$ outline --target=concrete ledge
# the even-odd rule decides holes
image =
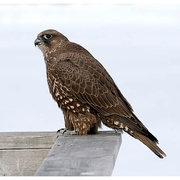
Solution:
[[[86,176],[84,175],[91,176],[104,176],[111,175],[114,167],[115,163],[119,150],[121,142],[121,134],[110,132],[102,132],[96,135],[80,136],[59,136],[51,150],[48,155],[44,160],[42,164],[38,170],[35,175],[38,176]]]
[[[0,132],[0,176],[33,176],[39,167],[42,163],[44,159],[47,155],[57,138],[57,134],[53,132],[4,132]]]
[[[111,175],[118,153],[121,143],[121,134],[117,134],[112,131],[110,132],[101,132],[95,135],[81,136],[58,136],[58,134],[54,132],[0,132],[0,176],[33,176],[34,174],[37,176],[86,176]]]

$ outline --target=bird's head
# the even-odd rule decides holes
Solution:
[[[38,34],[37,38],[34,43],[36,47],[37,45],[39,48],[43,53],[44,55],[46,52],[50,52],[52,51],[57,47],[62,45],[70,41],[62,34],[55,30],[53,30],[49,29],[44,31],[39,34]]]

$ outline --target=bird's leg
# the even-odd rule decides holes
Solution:
[[[78,133],[74,130],[69,130],[66,128],[62,128],[58,130],[57,133],[59,133],[61,135],[77,135]]]

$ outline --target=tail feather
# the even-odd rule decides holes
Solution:
[[[133,116],[129,118],[128,117],[124,117],[117,115],[112,115],[108,117],[108,124],[102,117],[102,122],[106,125],[114,129],[119,130],[117,129],[122,129],[130,135],[135,138],[139,140],[144,144],[153,152],[160,158],[162,158],[166,156],[166,154],[157,146],[158,142],[158,141],[155,136],[148,131],[148,130],[138,118],[133,114]],[[107,120],[107,117],[106,118]]]
[[[166,155],[156,144],[156,143],[151,140],[147,137],[139,133],[135,132],[133,133],[133,137],[139,140],[144,144],[152,151],[160,158],[164,158]]]

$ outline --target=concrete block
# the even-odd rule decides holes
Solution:
[[[121,142],[121,134],[112,132],[110,133],[103,132],[95,135],[81,136],[59,136],[57,140],[48,155],[44,160],[42,164],[38,170],[35,175],[38,176],[86,176],[84,175],[93,176],[104,176],[111,175],[114,167],[115,163],[119,150]]]
[[[57,138],[57,134],[56,133],[48,132],[1,132],[0,135],[0,176],[33,176],[39,167],[42,163],[44,159],[47,155]]]

